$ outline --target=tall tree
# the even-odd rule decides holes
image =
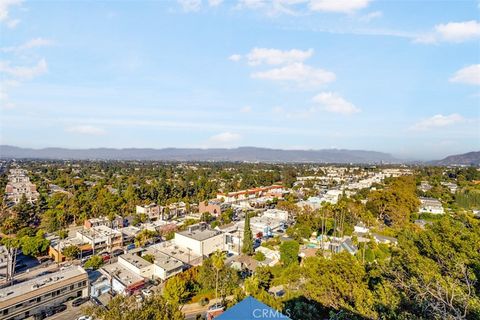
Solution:
[[[253,255],[254,251],[253,246],[253,237],[250,224],[250,214],[246,212],[245,220],[244,231],[244,235],[242,251],[245,254],[249,255]]]
[[[215,269],[216,273],[216,279],[215,296],[217,300],[218,298],[218,283],[219,273],[224,267],[224,261],[226,258],[225,252],[218,250],[212,255],[211,260],[212,258],[212,264]]]

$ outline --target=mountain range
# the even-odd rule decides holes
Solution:
[[[208,149],[192,148],[165,148],[161,149],[141,148],[126,148],[122,149],[108,148],[75,149],[61,148],[51,148],[35,149],[4,145],[0,145],[0,158],[33,159],[92,160],[135,160],[148,161],[152,160],[161,161],[220,161],[243,162],[290,163],[354,163],[363,164],[411,162],[410,161],[400,160],[387,153],[363,150],[332,149],[310,150],[289,150],[252,147],[242,147],[229,149],[225,148],[212,148]],[[441,160],[430,161],[426,164],[443,166],[450,165],[480,165],[480,151],[448,156]]]
[[[480,166],[480,151],[475,151],[477,152],[470,152],[462,154],[449,156],[441,160],[433,161],[430,164],[442,166],[453,165]]]
[[[0,158],[34,159],[93,160],[146,160],[169,161],[217,161],[250,162],[291,163],[295,162],[328,163],[399,163],[400,161],[389,154],[375,151],[335,149],[311,150],[289,150],[248,147],[242,147],[229,149],[223,148],[202,149],[192,148],[167,148],[163,149],[133,148],[118,149],[110,148],[78,149],[56,148],[31,149],[5,145],[0,145]]]

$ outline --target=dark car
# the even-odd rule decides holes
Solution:
[[[89,300],[89,298],[88,297],[84,297],[82,298],[78,298],[72,301],[72,305],[73,307],[77,307],[83,304]]]
[[[99,299],[95,297],[91,297],[91,299],[90,299],[95,305],[103,307],[103,305]]]
[[[124,252],[122,249],[117,249],[113,251],[112,254],[113,257],[116,257],[125,253]]]
[[[23,262],[17,262],[15,268],[18,269],[23,269],[27,267],[27,265]]]
[[[68,307],[64,304],[60,304],[60,305],[49,308],[45,313],[46,317],[48,317],[61,312],[65,311],[67,308]]]

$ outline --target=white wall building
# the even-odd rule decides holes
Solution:
[[[174,242],[178,246],[189,249],[195,254],[203,256],[207,256],[216,251],[217,250],[224,250],[224,234],[218,230],[202,229],[197,226],[190,226],[188,230],[175,233]]]

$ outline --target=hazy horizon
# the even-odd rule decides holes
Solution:
[[[243,0],[234,1],[208,0],[153,1],[145,2],[37,2],[11,0],[0,3],[0,109],[1,115],[0,144],[29,148],[61,147],[74,149],[97,148],[234,148],[244,146],[291,150],[347,149],[386,152],[400,159],[427,160],[440,159],[446,156],[480,150],[480,29],[478,1],[407,1],[399,2],[360,0],[343,2],[318,0],[281,1]]]

